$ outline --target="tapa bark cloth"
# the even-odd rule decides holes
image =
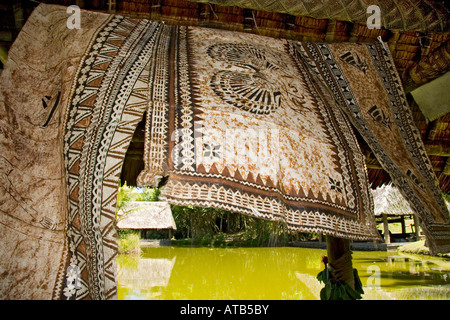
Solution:
[[[146,168],[138,177],[138,185],[157,186],[163,176],[168,176],[167,182],[161,189],[161,199],[175,204],[217,207],[266,219],[284,221],[290,229],[307,232],[314,231],[358,240],[379,239],[374,224],[371,201],[363,157],[350,127],[343,113],[322,83],[315,80],[294,42],[258,36],[202,28],[161,26],[161,36],[153,57],[154,65],[150,74],[150,106],[147,111],[145,158]]]
[[[373,226],[371,197],[367,193],[368,187],[364,160],[342,110],[368,144],[381,164],[418,214],[432,253],[450,251],[450,219],[437,180],[406,101],[402,86],[389,52],[379,43],[354,44],[349,43],[327,44],[302,43],[232,32],[194,28],[167,27],[170,35],[160,43],[167,50],[161,50],[153,57],[159,63],[150,82],[164,86],[151,93],[147,119],[145,154],[146,169],[138,177],[138,184],[156,186],[163,176],[168,176],[168,181],[162,189],[162,198],[172,203],[213,206],[268,219],[285,221],[289,228],[301,231],[316,231],[350,239],[373,239],[377,237]]]
[[[347,122],[333,101],[339,104],[418,213],[431,248],[435,252],[449,249],[448,212],[442,207],[437,183],[409,112],[391,57],[376,44],[342,44],[330,45],[290,42],[234,33],[172,27],[153,22],[85,11],[81,12],[82,29],[67,29],[67,8],[41,4],[32,14],[9,52],[9,57],[1,76],[0,107],[2,111],[0,137],[0,233],[4,235],[0,251],[1,282],[0,295],[1,299],[110,299],[116,297],[115,257],[117,253],[114,224],[118,181],[126,152],[135,130],[145,111],[153,122],[148,127],[146,154],[147,174],[170,175],[162,195],[174,202],[219,206],[265,218],[285,220],[292,229],[316,230],[349,238],[371,237],[373,228],[364,162]],[[240,142],[249,159],[242,164],[224,150],[239,150],[228,146],[235,138],[220,139],[241,132]],[[306,170],[298,164],[313,166],[319,170]],[[203,60],[212,68],[206,73]],[[199,37],[202,32],[209,36],[201,41]],[[324,162],[319,167],[311,161]]]
[[[389,174],[393,182],[407,200],[418,216],[430,250],[432,254],[450,251],[450,221],[448,209],[442,196],[439,185],[407,102],[400,79],[389,51],[377,41],[376,43],[352,44],[345,43],[325,44],[306,43],[298,46],[299,50],[312,68],[320,81],[325,83],[356,129],[367,143],[382,166]]]

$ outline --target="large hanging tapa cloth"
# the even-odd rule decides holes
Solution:
[[[440,191],[439,185],[421,139],[420,135],[414,123],[400,80],[389,52],[379,43],[353,44],[320,44],[306,43],[298,46],[299,50],[320,79],[327,85],[355,127],[365,140],[383,167],[390,175],[393,181],[418,215],[423,230],[426,236],[431,253],[450,252],[450,219],[448,210]]]
[[[64,7],[40,4],[29,18],[10,51],[7,63],[1,76],[0,177],[0,233],[2,237],[0,244],[0,299],[110,299],[117,296],[115,258],[117,254],[116,232],[114,227],[118,182],[125,154],[136,127],[147,107],[148,75],[155,39],[160,36],[160,25],[146,20],[132,20],[122,17],[85,11],[81,11],[81,29],[69,29],[65,23],[70,16]]]
[[[171,36],[163,40],[155,57],[157,64],[152,75],[156,90],[151,92],[147,121],[145,152],[146,169],[138,176],[138,184],[157,186],[163,176],[169,179],[161,189],[161,198],[172,203],[219,207],[267,219],[284,221],[292,230],[315,231],[351,239],[374,239],[373,225],[366,215],[372,209],[367,190],[364,162],[351,130],[340,110],[344,110],[419,215],[432,253],[450,251],[450,226],[448,212],[441,196],[437,181],[412,118],[392,59],[380,43],[368,44],[323,44],[301,43],[210,29],[166,27]]]
[[[168,176],[167,182],[161,189],[161,199],[175,204],[219,207],[261,218],[284,221],[290,229],[308,232],[315,231],[346,238],[363,240],[379,238],[373,223],[371,202],[363,157],[348,122],[334,100],[322,84],[316,81],[298,52],[294,43],[265,37],[211,29],[161,26],[158,50],[153,53],[154,66],[150,75],[150,104],[147,113],[147,125],[145,149],[146,169],[138,176],[138,185],[157,186],[162,177]]]
[[[75,283],[77,271],[81,271],[86,279],[86,265],[92,266],[90,259],[73,261],[73,268],[68,268],[67,259],[70,251],[75,249],[72,235],[67,233],[68,225],[78,225],[80,221],[68,220],[68,201],[66,188],[68,176],[65,170],[62,139],[65,125],[64,121],[71,90],[79,68],[80,61],[85,58],[86,48],[92,46],[91,40],[104,28],[104,23],[110,19],[110,15],[82,12],[83,30],[69,30],[66,25],[67,15],[65,7],[41,5],[31,15],[9,52],[8,60],[1,75],[0,96],[0,285],[0,299],[60,299],[62,285],[72,283],[77,286],[87,288],[86,282]],[[102,246],[102,236],[96,240],[98,246]],[[102,228],[103,235],[109,233]],[[112,258],[112,252],[107,254]]]

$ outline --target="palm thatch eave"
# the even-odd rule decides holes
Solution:
[[[170,206],[167,202],[157,201],[129,201],[117,212],[117,226],[119,229],[154,230],[158,230],[167,229],[176,230],[176,225],[171,211]]]
[[[390,215],[390,216],[409,215],[414,215],[415,213],[408,202],[397,188],[390,183],[377,187],[376,189],[372,189],[372,193],[374,202],[374,212],[375,216]]]

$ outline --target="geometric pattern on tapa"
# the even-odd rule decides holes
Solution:
[[[297,45],[298,50],[323,82],[327,86],[348,116],[351,122],[368,144],[382,166],[389,173],[394,184],[408,201],[419,219],[431,252],[450,252],[450,221],[448,209],[442,196],[437,179],[414,121],[403,90],[401,81],[389,52],[379,42],[359,44],[322,44],[306,43]],[[358,57],[359,65],[364,65],[365,69],[354,68],[355,61],[341,58],[349,56],[349,52]]]
[[[127,19],[120,16],[111,16],[110,20],[98,33],[90,49],[80,64],[78,75],[74,82],[71,103],[67,112],[65,127],[64,152],[67,174],[68,202],[68,224],[67,228],[69,255],[66,265],[79,267],[81,279],[76,287],[65,285],[60,293],[62,299],[109,299],[115,297],[116,293],[115,257],[117,252],[114,224],[118,182],[124,158],[135,129],[147,107],[148,70],[154,43],[153,38],[159,25],[148,21]]]
[[[191,27],[172,27],[171,39],[164,40],[169,46],[163,44],[155,57],[155,84],[165,84],[162,94],[153,97],[147,113],[145,151],[144,158],[146,167],[138,178],[138,185],[157,186],[163,177],[169,177],[161,190],[160,199],[175,204],[217,207],[265,219],[282,221],[292,230],[308,232],[314,231],[352,239],[377,239],[372,213],[372,204],[363,157],[349,123],[322,83],[316,81],[308,67],[297,51],[293,42],[225,31]]]

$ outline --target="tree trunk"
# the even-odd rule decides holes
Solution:
[[[339,281],[347,283],[352,289],[355,289],[352,261],[350,246],[350,240],[347,239],[337,238],[328,235],[326,236],[327,244],[328,268],[330,272],[330,276],[332,281]]]

